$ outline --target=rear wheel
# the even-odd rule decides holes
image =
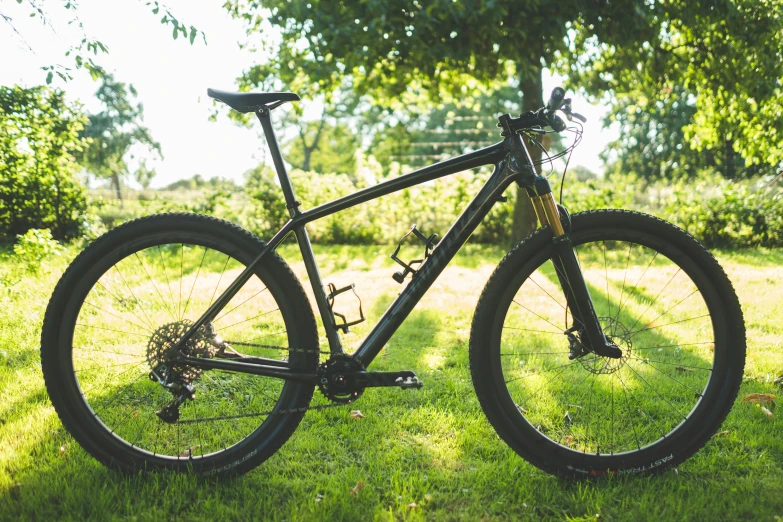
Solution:
[[[681,462],[704,445],[719,427],[732,405],[741,382],[745,353],[745,333],[741,310],[732,286],[714,258],[694,239],[676,227],[647,215],[621,211],[598,211],[573,216],[571,238],[601,324],[608,338],[623,350],[623,357],[615,360],[590,353],[572,353],[565,331],[574,324],[552,263],[552,235],[548,228],[539,230],[511,251],[497,268],[483,292],[472,325],[470,352],[472,378],[483,409],[500,436],[525,459],[546,471],[571,476],[656,471]]]
[[[233,225],[207,216],[174,214],[149,217],[125,224],[98,239],[75,260],[62,277],[47,308],[42,335],[42,364],[48,392],[65,427],[86,450],[101,462],[124,471],[168,469],[201,473],[244,472],[272,455],[292,435],[312,397],[313,385],[220,370],[204,370],[172,363],[174,344],[265,246],[261,240]],[[299,282],[278,254],[269,253],[249,280],[212,322],[202,328],[184,349],[191,357],[234,358],[240,355],[266,358],[272,364],[314,372],[318,362],[318,340],[314,316]]]

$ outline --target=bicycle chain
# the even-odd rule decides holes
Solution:
[[[332,403],[298,408],[273,411],[259,412],[246,414],[227,416],[214,417],[203,419],[181,420],[177,421],[177,424],[191,424],[206,421],[230,420],[242,418],[289,414],[302,413],[313,410],[320,410],[342,406],[346,406],[346,403]],[[229,345],[243,346],[273,349],[278,349],[289,352],[308,353],[314,353],[331,355],[331,352],[324,351],[316,349],[307,349],[286,347],[253,343],[239,342],[233,342],[226,339],[225,343]]]

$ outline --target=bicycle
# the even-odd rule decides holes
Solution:
[[[516,182],[530,198],[541,226],[504,256],[482,291],[472,322],[469,347],[470,372],[481,407],[499,436],[522,457],[547,472],[573,477],[662,471],[685,460],[707,442],[727,416],[741,384],[745,353],[745,332],[741,309],[730,282],[715,259],[689,234],[652,216],[621,210],[599,210],[570,215],[554,198],[549,181],[537,173],[522,137],[570,129],[560,115],[583,121],[558,87],[544,108],[515,117],[500,116],[501,142],[391,179],[303,212],[282,159],[271,121],[272,109],[300,98],[294,93],[233,93],[209,90],[210,96],[243,113],[255,112],[264,130],[290,218],[268,243],[228,222],[201,215],[162,214],[129,221],[97,239],[72,262],[57,285],[46,310],[41,343],[42,366],[48,393],[65,427],[86,451],[106,465],[125,472],[166,469],[210,475],[245,472],[269,458],[291,436],[307,410],[354,403],[368,387],[420,388],[422,383],[413,371],[375,372],[366,369],[506,189]],[[318,219],[405,188],[483,165],[495,167],[483,187],[441,240],[414,228],[405,236],[422,242],[423,258],[408,262],[391,255],[403,268],[392,277],[405,286],[354,353],[344,353],[339,334],[365,317],[350,320],[334,309],[335,297],[355,289],[323,285],[305,225]],[[315,317],[301,284],[275,250],[290,233],[296,237],[330,349],[321,351]],[[316,386],[330,403],[311,405]]]

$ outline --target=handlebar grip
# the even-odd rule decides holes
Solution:
[[[557,87],[553,89],[547,104],[547,109],[550,111],[554,111],[559,110],[562,105],[563,101],[565,97],[565,90],[561,87]]]

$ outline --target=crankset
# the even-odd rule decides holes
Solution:
[[[319,366],[317,371],[318,385],[322,394],[330,400],[337,403],[352,403],[360,397],[367,387],[398,387],[402,389],[418,389],[424,385],[412,371],[384,372],[366,372],[363,364],[356,359],[346,354],[336,354]]]

